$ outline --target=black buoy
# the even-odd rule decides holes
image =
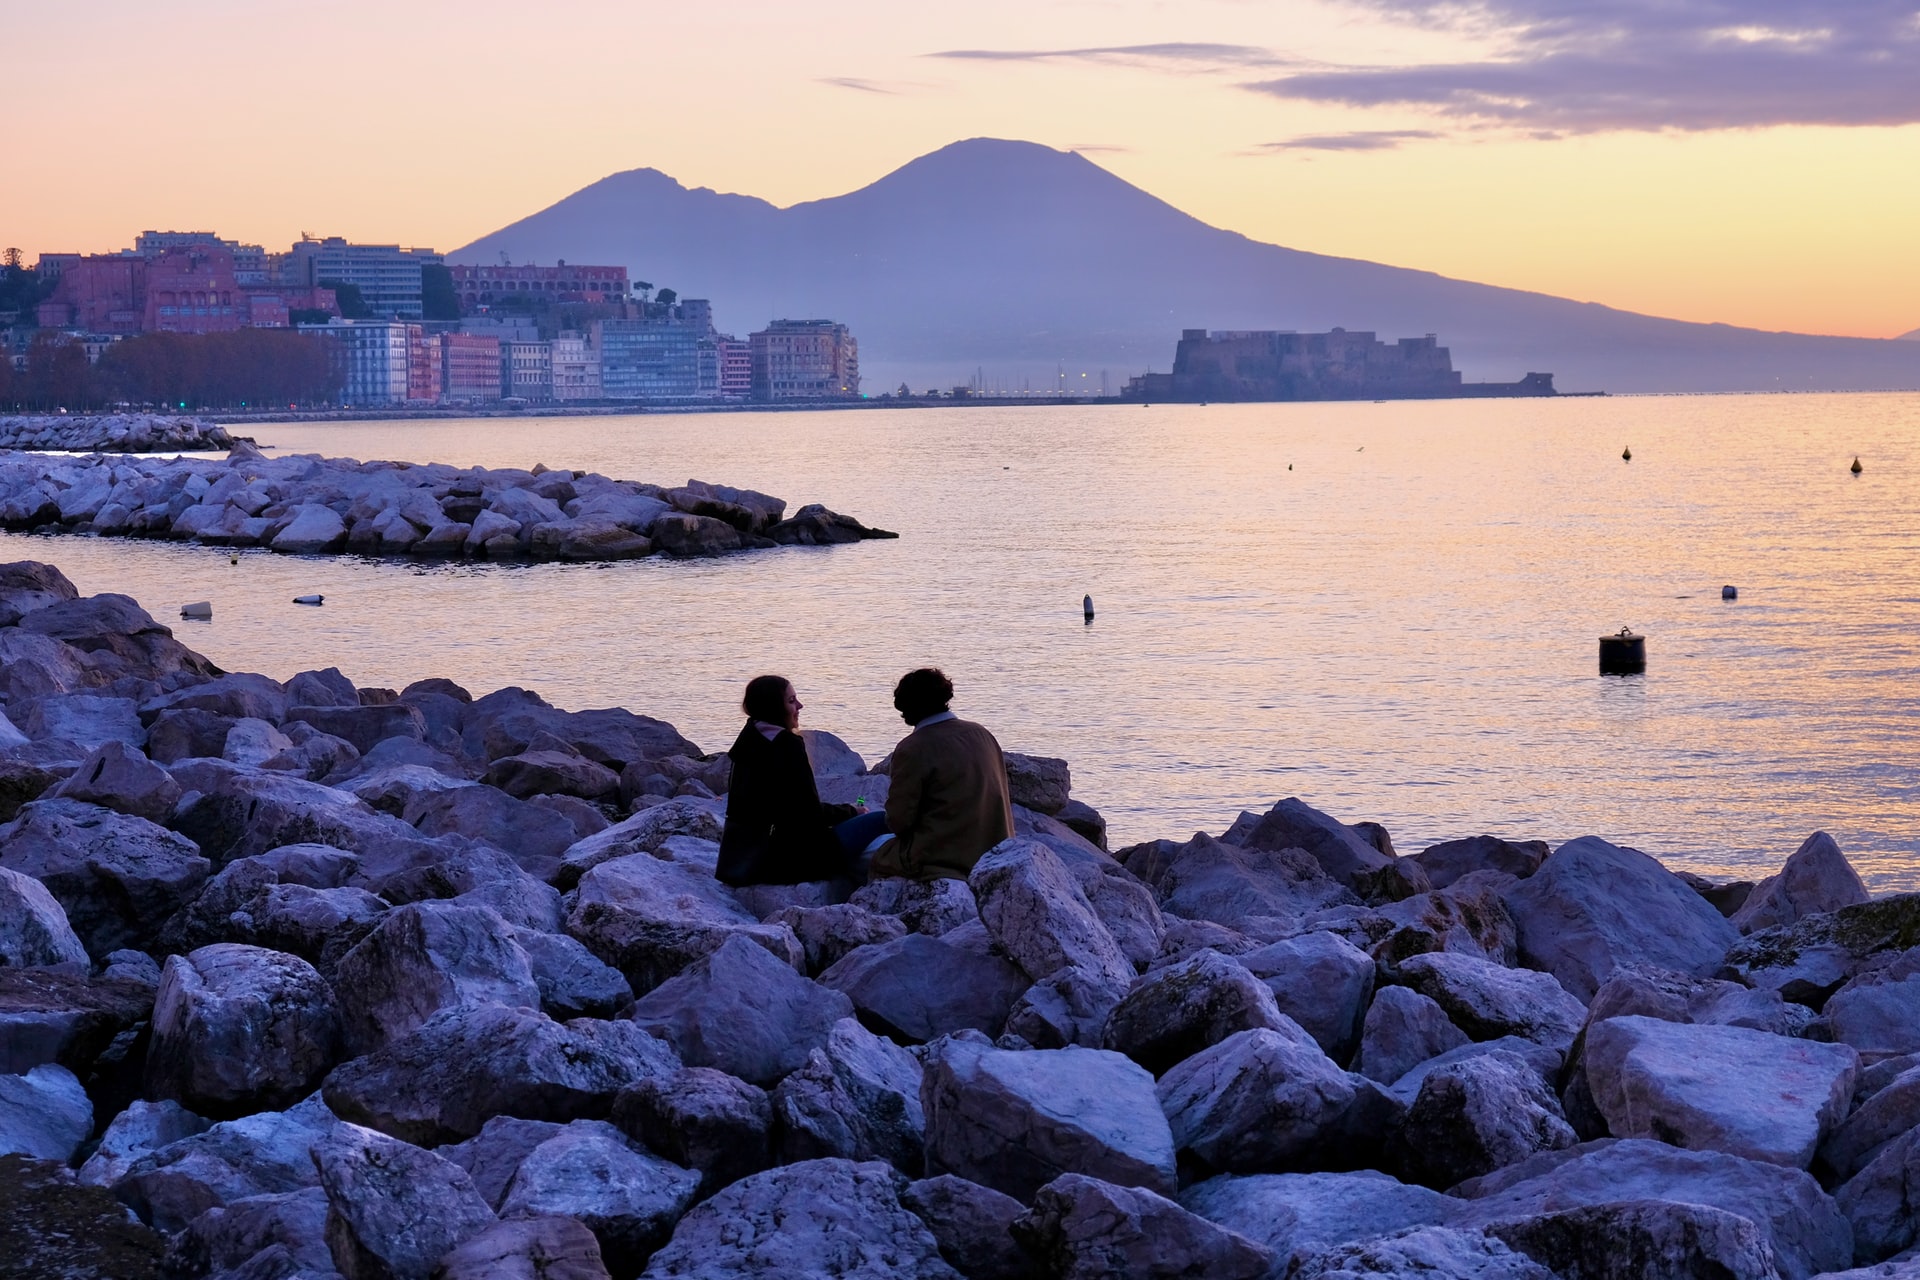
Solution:
[[[1850,468],[1851,473],[1856,476],[1860,475],[1863,471],[1863,467],[1858,457],[1859,456],[1855,456]]]
[[[1624,448],[1621,456],[1624,461],[1630,462],[1632,459],[1632,454],[1629,446]]]
[[[1633,633],[1624,626],[1618,633],[1599,637],[1599,669],[1601,674],[1641,674],[1646,670],[1645,637]]]
[[[1738,588],[1732,585],[1724,585],[1721,589],[1721,598],[1724,600],[1736,600],[1738,597]]]
[[[1083,596],[1083,607],[1084,619],[1087,624],[1091,624],[1095,617],[1095,612],[1092,600],[1090,594]]]

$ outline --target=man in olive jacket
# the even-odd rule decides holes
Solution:
[[[957,718],[947,709],[954,691],[951,682],[937,669],[918,669],[903,676],[896,689],[893,703],[913,729],[892,752],[886,815],[893,838],[873,853],[871,876],[904,876],[921,880],[944,878],[965,879],[984,853],[1014,833],[1009,786],[1003,752],[992,734],[980,725]]]

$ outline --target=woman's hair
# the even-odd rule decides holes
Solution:
[[[756,677],[747,684],[741,706],[747,717],[771,724],[784,725],[787,720],[785,697],[790,682],[784,677],[770,674]]]
[[[938,668],[921,668],[910,672],[901,678],[895,689],[893,704],[907,722],[915,724],[928,717],[946,711],[953,696],[954,688],[950,680]]]

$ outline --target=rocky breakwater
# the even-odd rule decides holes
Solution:
[[[198,417],[148,414],[0,416],[0,449],[131,453],[228,450],[234,446],[237,439],[222,426]]]
[[[475,697],[447,681],[364,689],[334,669],[278,678],[218,672],[123,596],[81,598],[53,568],[0,565],[0,1179],[10,1259],[27,1273],[260,1277],[1258,1277],[1519,1280],[1895,1280],[1920,1270],[1920,894],[1870,899],[1835,843],[1816,834],[1761,884],[1709,884],[1594,836],[1548,846],[1479,835],[1400,856],[1377,823],[1345,824],[1293,798],[1209,834],[1107,851],[1098,814],[1074,798],[1065,761],[1013,757],[1017,831],[962,881],[726,888],[713,879],[728,767],[661,722],[618,710],[565,712],[518,688]],[[829,735],[808,742],[823,795],[883,797],[889,780]]]
[[[694,481],[673,488],[537,466],[530,470],[464,468],[295,455],[270,459],[242,441],[222,460],[98,455],[57,458],[0,451],[0,528],[173,539],[224,547],[260,547],[283,553],[590,561],[639,558],[657,553],[681,557],[708,556],[781,545],[824,545],[898,536],[814,504],[787,515],[785,501],[763,493]]]

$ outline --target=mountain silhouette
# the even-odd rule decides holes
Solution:
[[[959,382],[982,366],[991,380],[1051,387],[1056,368],[1111,370],[1114,390],[1128,373],[1168,367],[1181,329],[1373,330],[1386,340],[1435,332],[1469,380],[1511,381],[1530,371],[1553,372],[1561,390],[1686,391],[1902,389],[1920,387],[1920,346],[1900,341],[1797,335],[1677,321],[1370,262],[1291,250],[1210,226],[1074,154],[1023,142],[974,138],[920,157],[859,191],[784,208],[751,197],[687,188],[654,169],[620,172],[448,255],[462,263],[567,261],[627,266],[635,277],[711,300],[720,326],[744,333],[774,318],[831,317],[853,326],[868,389],[879,391],[904,378],[918,386]]]

